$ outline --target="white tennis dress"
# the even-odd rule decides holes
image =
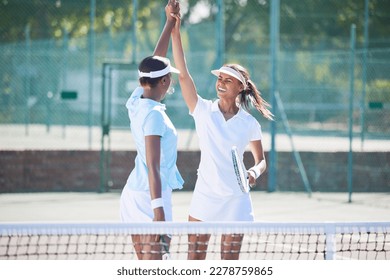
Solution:
[[[152,135],[156,135],[161,136],[160,172],[162,189],[162,197],[164,201],[164,207],[165,217],[167,221],[172,220],[171,193],[173,189],[181,189],[183,185],[184,181],[181,176],[176,165],[177,157],[177,132],[171,121],[165,112],[165,105],[150,99],[141,98],[143,91],[143,87],[138,87],[134,91],[126,104],[130,120],[132,135],[135,141],[137,149],[137,155],[135,159],[135,167],[131,172],[122,191],[120,203],[120,213],[122,221],[127,222],[147,222],[153,220],[153,211],[151,207],[151,201],[148,174],[148,169],[146,163],[145,136]]]
[[[196,184],[190,207],[189,215],[202,221],[254,221],[253,209],[250,194],[244,194],[239,188],[235,174],[231,156],[231,147],[236,145],[241,158],[249,141],[262,140],[261,126],[255,118],[247,112],[241,108],[235,116],[226,121],[218,106],[218,100],[214,101],[206,100],[198,96],[198,101],[193,113],[191,114],[195,121],[196,131],[198,135],[201,153],[201,157]]]

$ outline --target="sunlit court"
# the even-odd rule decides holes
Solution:
[[[0,267],[7,260],[109,260],[138,262],[138,260],[176,260],[239,261],[270,261],[323,260],[328,263],[390,260],[390,91],[390,57],[389,2],[382,0],[339,1],[279,0],[239,1],[235,0],[195,1],[180,0],[38,1],[17,0],[0,2]],[[272,274],[271,268],[252,268],[251,273]],[[224,271],[240,275],[244,272],[232,269]]]

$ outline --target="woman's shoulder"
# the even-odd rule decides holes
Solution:
[[[240,108],[239,113],[241,118],[242,118],[249,122],[258,123],[258,120],[249,112],[242,108]]]
[[[195,107],[194,112],[190,115],[198,115],[198,111],[199,112],[211,111],[211,109],[213,105],[213,101],[202,97],[199,94],[198,97],[197,103]]]
[[[198,103],[201,102],[201,103],[210,104],[210,105],[218,100],[211,100],[203,97],[198,94]]]

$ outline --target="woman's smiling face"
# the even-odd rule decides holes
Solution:
[[[217,94],[220,97],[237,97],[238,94],[243,90],[243,86],[241,82],[237,79],[229,75],[224,73],[220,73],[217,80],[216,84],[216,88]]]

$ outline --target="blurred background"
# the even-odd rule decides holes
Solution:
[[[200,95],[211,99],[215,98],[215,77],[210,74],[211,69],[218,68],[224,63],[236,62],[246,67],[265,98],[272,106],[276,121],[268,122],[255,111],[251,112],[262,124],[269,165],[267,176],[259,184],[267,190],[337,191],[350,191],[357,185],[360,191],[390,191],[390,143],[390,0],[252,0],[213,0],[189,1],[181,0],[183,38],[187,61]],[[147,0],[0,0],[0,129],[1,135],[0,160],[5,169],[0,172],[1,192],[42,190],[38,186],[48,185],[43,190],[94,190],[106,191],[113,188],[121,188],[132,166],[132,155],[118,151],[134,151],[129,129],[127,113],[124,104],[137,83],[136,66],[142,58],[152,53],[165,21],[164,7],[167,1]],[[180,95],[180,87],[176,83],[176,94],[166,97],[167,112],[182,136],[179,151],[197,151],[194,124]],[[90,152],[83,164],[88,163],[92,173],[91,178],[77,177],[77,183],[59,181],[57,171],[73,167],[72,159],[54,166],[55,158],[65,158],[59,151],[66,151],[69,158],[83,157],[79,151]],[[193,169],[191,174],[184,173],[191,186],[199,159],[190,153],[181,158],[179,153],[180,167]],[[48,150],[58,152],[47,156],[50,160],[38,160]],[[42,166],[40,181],[36,176],[37,160]],[[41,178],[57,177],[48,183]],[[334,185],[327,185],[330,177]]]

